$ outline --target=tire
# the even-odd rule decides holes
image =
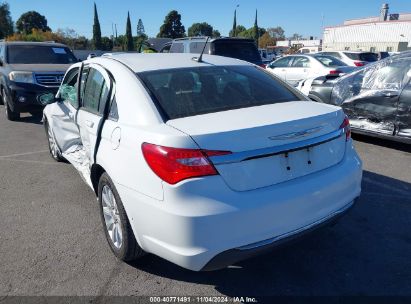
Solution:
[[[50,127],[49,126],[48,122],[45,118],[44,124],[47,138],[48,142],[49,150],[51,156],[54,160],[58,162],[62,162],[65,161],[65,160],[61,153],[56,141],[53,133]]]
[[[112,251],[117,258],[123,261],[129,262],[140,258],[145,255],[145,253],[138,244],[136,240],[121,200],[112,180],[110,178],[107,173],[103,173],[99,180],[98,191],[98,200],[100,207],[100,214],[107,241]]]
[[[11,121],[15,121],[19,119],[20,117],[20,113],[17,111],[12,111],[7,100],[7,95],[4,89],[2,89],[2,98],[5,108],[5,114],[7,119]]]

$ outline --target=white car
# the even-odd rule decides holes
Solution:
[[[195,271],[217,269],[276,245],[328,222],[349,209],[361,193],[362,164],[352,144],[348,119],[339,107],[307,101],[303,95],[253,64],[230,58],[206,55],[200,60],[193,58],[193,54],[118,54],[98,57],[74,65],[67,71],[57,96],[44,95],[40,99],[45,105],[44,118],[51,154],[55,160],[66,159],[75,166],[81,175],[98,197],[103,225],[110,248],[119,259],[129,261],[140,257],[147,251],[181,266]]]
[[[356,67],[360,67],[366,65],[366,64],[378,61],[378,56],[377,54],[372,52],[354,51],[324,51],[317,54],[320,54],[335,57],[350,66]]]
[[[304,80],[321,76],[332,75],[337,77],[353,71],[355,68],[347,66],[345,63],[333,57],[324,55],[312,54],[307,54],[303,55],[291,55],[278,59],[267,66],[267,70],[287,82],[294,86]]]

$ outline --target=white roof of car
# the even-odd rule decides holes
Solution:
[[[197,56],[198,58],[199,54],[187,53],[115,53],[111,54],[106,54],[101,57],[104,58],[110,58],[113,60],[119,61],[127,66],[136,73],[155,70],[192,67],[208,66],[213,65],[221,66],[222,65],[253,65],[253,64],[237,59],[219,56],[209,55],[203,55],[203,62],[198,62],[192,59]]]

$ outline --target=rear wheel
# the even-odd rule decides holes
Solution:
[[[145,253],[138,244],[135,238],[121,200],[112,180],[110,178],[107,173],[103,173],[100,179],[98,189],[98,199],[100,206],[100,213],[106,237],[112,251],[116,257],[124,261],[130,261],[135,260],[143,256]]]
[[[61,153],[56,141],[53,133],[49,125],[47,120],[44,121],[46,133],[48,141],[49,149],[51,157],[58,162],[64,161],[64,159]]]
[[[20,113],[17,111],[13,111],[10,107],[8,102],[8,98],[6,93],[4,89],[2,89],[2,98],[5,108],[5,114],[7,119],[11,121],[14,121],[19,119],[20,117]]]

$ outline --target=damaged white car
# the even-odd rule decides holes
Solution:
[[[152,253],[191,270],[211,270],[220,268],[270,248],[333,220],[351,207],[361,191],[362,163],[352,145],[349,123],[342,110],[338,107],[311,102],[291,87],[254,65],[234,59],[216,56],[193,58],[193,54],[119,54],[104,56],[73,65],[67,72],[57,96],[44,95],[41,101],[47,105],[44,111],[44,121],[52,157],[57,160],[65,159],[74,165],[98,197],[104,229],[111,249],[118,258],[128,261],[138,258],[146,252]]]

